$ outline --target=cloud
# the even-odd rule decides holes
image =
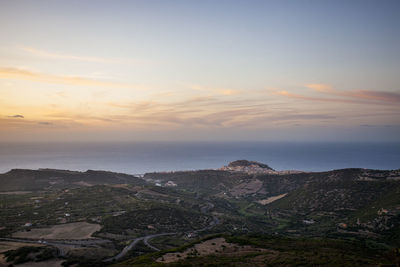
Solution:
[[[96,86],[103,87],[126,88],[138,88],[132,84],[128,84],[116,82],[103,81],[75,76],[68,76],[48,74],[46,73],[34,72],[17,68],[10,68],[0,67],[0,79],[12,79],[33,81],[38,82],[58,84],[65,84],[79,86]]]
[[[321,111],[316,111],[298,110],[289,105],[282,106],[282,104],[265,98],[249,97],[237,99],[227,99],[223,97],[212,97],[198,97],[190,98],[180,101],[167,103],[156,101],[149,101],[125,103],[109,103],[110,106],[118,109],[120,113],[124,113],[124,115],[112,115],[111,118],[116,122],[121,122],[139,127],[161,127],[170,128],[179,127],[220,128],[238,127],[251,128],[268,127],[272,125],[281,125],[297,123],[303,123],[319,121],[336,120],[338,116]]]
[[[210,87],[194,84],[188,84],[190,85],[185,84],[183,85],[193,90],[200,91],[208,93],[215,95],[223,95],[228,96],[237,95],[242,93],[243,92],[237,89],[229,88]]]
[[[396,125],[389,125],[391,124],[387,125],[373,125],[367,124],[363,124],[359,126],[363,127],[374,128],[380,127],[389,128],[396,127]]]
[[[302,102],[295,105],[283,97],[273,97],[269,94],[251,91],[238,97],[226,97],[220,94],[207,94],[194,97],[184,96],[169,98],[161,98],[157,97],[142,101],[129,99],[113,102],[97,102],[89,108],[81,107],[75,109],[60,107],[40,111],[31,127],[36,127],[40,129],[52,131],[61,127],[68,127],[76,129],[91,128],[98,129],[138,130],[159,131],[175,129],[229,129],[237,127],[239,129],[254,129],[274,127],[291,127],[299,123],[305,127],[310,125],[345,124],[350,125],[375,124],[384,118],[386,123],[394,123],[396,116],[392,114],[393,108],[387,109],[380,106],[375,106],[366,110],[364,105],[357,107],[353,106],[335,105],[329,106],[324,104],[314,105]],[[368,104],[373,100],[348,97],[331,97],[327,95],[317,93],[306,95],[292,93],[284,90],[274,91],[275,95],[308,101]],[[22,125],[23,120],[10,119],[9,124]],[[326,91],[328,87],[319,87],[317,89]],[[55,123],[53,127],[43,127],[51,123]],[[13,109],[23,113],[22,109]],[[9,111],[10,115],[15,111]]]
[[[349,99],[333,98],[324,98],[318,97],[306,96],[288,92],[289,91],[281,90],[283,91],[278,91],[274,92],[274,94],[283,96],[291,98],[301,99],[310,101],[327,102],[333,102],[338,103],[336,102],[345,103],[364,104],[368,103],[366,102]]]
[[[311,96],[299,94],[294,93],[283,90],[276,89],[272,92],[273,94],[287,97],[292,98],[318,102],[347,103],[359,104],[392,105],[394,104],[397,105],[400,103],[400,93],[392,92],[381,91],[363,90],[358,90],[342,91],[335,89],[331,86],[326,84],[308,84],[304,86],[311,89],[314,91],[336,97],[329,97]]]
[[[127,63],[134,63],[139,64],[146,63],[145,61],[135,60],[116,58],[93,57],[87,56],[79,56],[60,53],[56,53],[25,46],[18,46],[18,48],[35,56],[43,57],[53,59],[69,60],[80,61],[98,63],[114,63],[118,64]]]
[[[134,131],[139,130],[151,131],[184,130],[196,129],[200,130],[215,129],[221,130],[226,129],[268,129],[275,127],[291,127],[297,124],[305,126],[316,125],[324,125],[353,124],[355,120],[357,124],[375,124],[379,119],[359,118],[360,115],[366,115],[364,111],[360,114],[356,112],[349,112],[338,110],[327,110],[323,108],[315,108],[315,105],[308,105],[297,107],[291,104],[283,105],[281,101],[275,102],[266,98],[260,98],[247,96],[246,100],[242,99],[228,99],[214,96],[216,97],[194,97],[179,101],[167,102],[153,100],[125,102],[105,103],[108,107],[102,111],[98,110],[61,110],[43,114],[41,118],[33,121],[9,119],[2,124],[17,128],[25,127],[54,130],[63,128],[78,129],[130,130]],[[278,94],[293,97],[303,97],[281,90]],[[370,110],[374,117],[389,116]],[[52,124],[55,126],[49,127],[44,127]]]
[[[88,113],[71,112],[63,111],[59,111],[61,112],[56,112],[48,114],[46,114],[46,117],[59,121],[67,121],[79,123],[90,123],[88,124],[95,122],[113,122],[115,121],[108,116],[92,115]]]
[[[24,116],[19,114],[14,115],[9,116],[7,117],[14,118],[24,118]]]
[[[20,119],[21,117],[8,116],[8,118],[1,118],[0,116],[0,130],[4,130],[12,128],[24,128],[29,127],[27,128],[33,127],[37,127],[38,122],[34,120],[24,119]],[[18,118],[19,119],[14,119],[14,118]]]
[[[354,98],[358,98],[370,100],[371,100],[394,103],[400,103],[400,93],[394,92],[377,91],[365,90],[353,90],[355,91],[345,92],[340,93],[345,96],[349,96]]]
[[[367,103],[375,102],[396,103],[400,103],[400,93],[396,92],[381,91],[365,90],[355,90],[345,91],[334,89],[331,85],[325,84],[307,84],[306,87],[318,92],[333,95],[347,98],[351,98],[357,100],[364,100],[371,101]]]
[[[325,84],[308,84],[305,86],[316,91],[323,92],[329,92],[333,91],[333,89],[331,85]]]

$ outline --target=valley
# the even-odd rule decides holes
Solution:
[[[323,172],[277,171],[265,164],[241,160],[217,170],[210,170],[146,173],[141,177],[125,174],[100,171],[80,172],[48,169],[30,170],[13,170],[0,176],[0,242],[4,264],[21,264],[25,262],[56,262],[65,266],[90,266],[94,265],[145,266],[154,265],[195,266],[214,262],[224,264],[231,258],[230,266],[290,265],[296,262],[306,262],[324,265],[337,261],[338,265],[343,264],[364,265],[395,264],[399,262],[400,232],[400,170],[343,169]]]

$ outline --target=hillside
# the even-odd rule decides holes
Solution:
[[[118,261],[124,266],[146,266],[150,263],[165,264],[161,259],[174,259],[172,266],[197,266],[211,263],[230,264],[234,266],[275,265],[289,265],[298,262],[326,265],[334,262],[340,265],[372,265],[393,263],[398,261],[395,251],[400,245],[400,170],[345,169],[322,172],[299,172],[275,171],[266,164],[240,160],[227,165],[235,169],[147,173],[141,178],[125,174],[91,170],[84,172],[46,169],[32,170],[13,170],[0,176],[0,236],[4,238],[32,238],[21,241],[35,243],[44,241],[33,238],[40,235],[52,236],[52,229],[61,229],[63,236],[69,236],[65,229],[72,229],[71,234],[81,230],[76,225],[86,225],[93,240],[45,240],[49,246],[56,247],[59,254],[53,252],[51,258],[66,257],[65,264],[84,264],[106,265]],[[18,255],[27,249],[20,249],[6,255]],[[12,248],[10,239],[1,241],[7,247]],[[349,253],[351,247],[359,248]]]
[[[400,170],[391,171],[360,169],[353,168],[323,172],[305,172],[290,174],[272,174],[247,172],[212,170],[163,173],[151,173],[144,175],[149,182],[156,181],[161,184],[168,183],[176,184],[176,188],[196,193],[216,204],[214,209],[217,213],[225,215],[225,221],[230,227],[240,229],[244,227],[249,230],[270,233],[276,232],[287,235],[330,236],[352,236],[356,238],[370,237],[395,245],[400,244],[396,238],[390,236],[399,236],[400,210]]]
[[[103,171],[99,171],[89,170],[85,172],[63,170],[51,169],[30,170],[26,169],[14,169],[6,173],[0,175],[0,192],[11,191],[29,191],[44,190],[60,188],[68,188],[84,186],[90,186],[100,184],[137,184],[139,185],[144,184],[144,181],[132,175]]]

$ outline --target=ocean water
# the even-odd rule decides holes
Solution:
[[[377,169],[400,169],[400,143],[326,143],[250,142],[200,142],[194,143],[148,142],[146,143],[0,143],[0,173],[6,172],[14,168],[27,168],[31,169],[46,168],[53,168],[85,171],[86,169],[105,170],[135,174],[141,174],[154,171],[166,171],[208,169],[218,168],[234,160],[241,159],[254,160],[265,163],[277,170],[292,169],[310,171],[319,171],[355,167]]]

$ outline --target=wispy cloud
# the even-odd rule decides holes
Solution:
[[[272,94],[298,99],[320,102],[347,103],[359,104],[390,105],[398,105],[400,102],[400,93],[383,91],[361,90],[352,90],[346,91],[338,90],[327,84],[306,84],[305,87],[311,89],[320,95],[307,95],[294,93],[284,90],[275,89]],[[321,94],[325,95],[327,96],[321,96]],[[330,96],[332,97],[325,97]]]
[[[332,88],[324,87],[318,87],[318,92],[309,92],[309,95],[297,94],[282,90],[273,91],[276,96],[255,91],[240,95],[240,97],[228,97],[222,94],[202,94],[181,96],[176,98],[156,97],[144,100],[126,99],[105,100],[108,102],[96,102],[96,107],[85,108],[91,106],[85,104],[84,108],[75,109],[59,107],[41,111],[39,115],[35,116],[35,120],[21,120],[14,118],[7,118],[8,124],[14,127],[20,126],[39,127],[44,130],[48,128],[52,130],[66,127],[83,129],[85,127],[96,129],[106,129],[158,131],[182,129],[198,129],[202,130],[213,129],[219,130],[235,128],[246,129],[267,129],[271,127],[290,127],[301,124],[302,126],[347,124],[348,125],[375,124],[385,117],[385,123],[396,122],[393,105],[387,109],[377,105],[365,111],[365,106],[333,105],[312,105],[300,101],[293,105],[293,101],[289,101],[285,98],[301,99],[308,101],[330,102],[364,104],[375,103],[387,103],[381,101],[357,98],[348,96],[332,96],[324,91],[332,91]],[[25,114],[25,110],[13,109],[5,113],[12,114],[19,112]]]
[[[48,118],[55,121],[66,121],[80,123],[85,123],[90,124],[100,122],[114,122],[114,120],[109,116],[93,115],[90,113],[79,112],[69,111],[57,111],[55,112],[46,114],[46,118]]]
[[[198,127],[202,128],[206,127],[211,128],[242,127],[267,127],[273,124],[291,124],[299,122],[308,122],[324,120],[333,120],[337,117],[329,114],[306,111],[293,110],[291,106],[284,107],[279,103],[266,99],[229,99],[227,100],[223,97],[193,97],[181,101],[168,103],[156,101],[136,102],[122,104],[120,103],[109,103],[110,106],[120,109],[126,109],[123,115],[110,116],[115,122],[123,121],[127,123],[131,123],[136,126],[140,125],[146,127],[160,126],[171,127]]]
[[[41,125],[47,125],[45,126],[52,125],[54,124],[52,122],[41,121],[37,123]]]
[[[334,91],[333,87],[331,85],[327,84],[308,84],[305,86],[316,91],[321,92],[330,92]]]
[[[223,95],[228,96],[237,95],[242,93],[242,91],[237,89],[231,88],[210,87],[195,84],[191,84],[187,85],[186,84],[183,86],[186,86],[191,89],[194,90],[204,92],[215,95]]]
[[[313,101],[323,102],[348,103],[361,104],[365,104],[368,102],[363,101],[359,101],[350,99],[332,98],[320,97],[306,96],[289,92],[285,90],[280,90],[282,91],[278,91],[274,92],[274,94],[291,98],[306,100]]]
[[[350,90],[348,91],[338,90],[327,84],[307,84],[306,87],[318,92],[338,96],[360,100],[366,100],[378,102],[393,103],[400,103],[400,93],[394,92],[383,91],[363,90]]]
[[[56,75],[52,74],[37,72],[16,68],[0,67],[0,79],[12,79],[33,81],[38,82],[58,84],[65,84],[79,86],[95,86],[102,87],[125,88],[138,88],[137,86],[130,84],[122,83],[118,82],[104,81],[75,76]]]
[[[19,114],[15,114],[17,115],[11,115],[7,117],[14,118],[24,118],[24,116]]]
[[[345,92],[341,92],[342,95],[360,99],[364,99],[378,101],[393,103],[400,103],[400,93],[392,92],[379,91],[363,90],[353,90],[355,91]]]
[[[19,49],[28,53],[35,56],[47,58],[52,59],[71,60],[76,61],[80,61],[98,63],[112,63],[117,64],[130,63],[141,64],[148,63],[147,61],[139,60],[126,59],[116,58],[94,57],[90,56],[79,56],[61,53],[53,52],[48,51],[34,48],[25,46],[18,46]]]
[[[60,119],[50,120],[46,121],[38,119],[26,119],[22,120],[20,119],[8,118],[0,117],[0,132],[10,130],[19,130],[17,131],[25,130],[30,131],[28,130],[43,129],[54,129],[52,130],[61,129],[72,128],[76,129],[78,127],[84,125],[70,118],[66,119]]]
[[[257,129],[275,127],[291,127],[295,125],[324,125],[351,124],[355,122],[359,125],[376,123],[382,117],[393,117],[393,114],[381,114],[372,109],[370,113],[375,118],[365,117],[359,115],[367,116],[364,111],[350,113],[339,110],[328,110],[323,107],[315,108],[315,105],[302,105],[297,107],[291,104],[283,105],[281,101],[270,100],[269,98],[260,98],[256,96],[237,99],[228,99],[222,96],[216,97],[193,97],[178,101],[166,102],[162,100],[134,101],[103,103],[107,108],[95,110],[51,110],[43,114],[35,120],[22,120],[10,118],[2,124],[12,127],[39,127],[52,126],[47,128],[54,130],[63,128],[76,129],[84,129],[84,127],[101,127],[96,129],[108,129],[157,131],[183,129],[215,129],[219,130],[235,128],[240,129]],[[277,94],[293,97],[304,97],[281,91]]]

